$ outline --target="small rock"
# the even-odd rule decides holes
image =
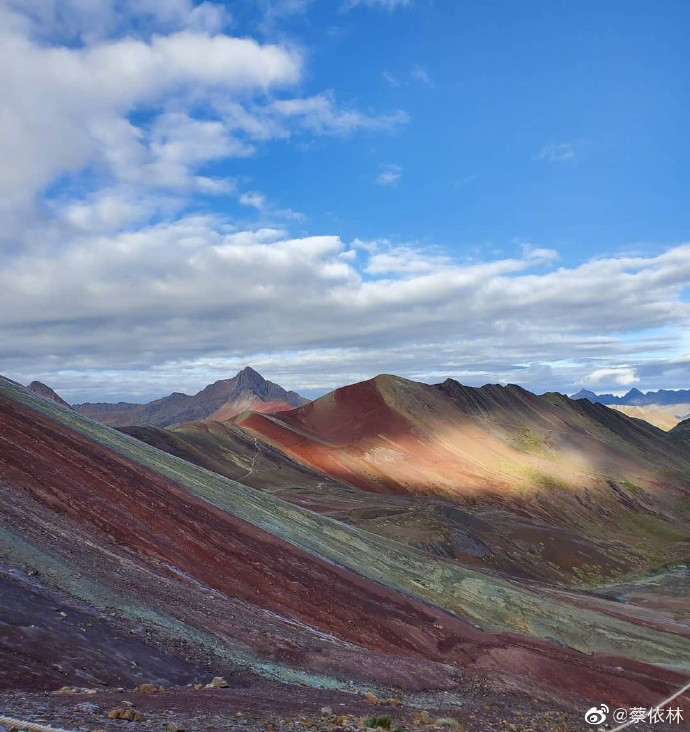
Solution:
[[[144,693],[155,693],[156,689],[155,685],[151,683],[141,683],[136,689],[136,691]]]
[[[420,722],[423,724],[427,725],[431,723],[431,718],[429,712],[425,710],[424,710],[420,712]]]
[[[334,715],[333,709],[330,707],[322,707],[320,711],[322,717],[330,717]]]
[[[378,704],[379,701],[377,696],[371,692],[366,692],[364,696],[367,700],[373,704]]]
[[[175,722],[169,722],[166,726],[166,732],[186,732],[185,727]]]
[[[206,688],[227,688],[228,684],[226,680],[222,677],[214,677],[210,683],[206,685]]]
[[[83,713],[88,713],[95,714],[99,709],[97,705],[90,702],[82,702],[75,706],[76,710]]]
[[[195,691],[201,690],[203,687],[204,686],[200,683],[195,683],[193,687]]]
[[[56,694],[65,695],[70,694],[74,694],[78,692],[78,690],[76,687],[68,686],[63,686],[55,692]]]
[[[107,713],[107,717],[110,719],[119,719],[136,722],[145,721],[146,718],[144,714],[135,710],[131,707],[122,707],[114,709]]]

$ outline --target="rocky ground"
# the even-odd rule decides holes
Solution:
[[[306,730],[325,732],[351,732],[368,729],[419,730],[447,729],[468,732],[572,732],[593,728],[583,721],[585,710],[545,703],[526,696],[493,693],[485,690],[469,692],[464,696],[453,694],[396,698],[379,700],[363,691],[353,694],[267,683],[249,688],[172,688],[148,693],[123,689],[58,692],[0,692],[0,714],[80,732],[122,732],[126,730],[133,732],[219,732],[264,730],[268,732],[296,732]],[[635,726],[636,732],[667,729],[690,729],[681,725],[640,725]]]

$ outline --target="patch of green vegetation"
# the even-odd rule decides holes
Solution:
[[[623,527],[637,534],[651,539],[674,542],[683,541],[687,541],[689,537],[688,532],[672,525],[660,518],[644,514],[627,512],[622,521]]]
[[[581,586],[586,587],[599,586],[605,583],[608,579],[602,572],[602,567],[594,564],[584,564],[579,566],[573,566],[572,571]]]
[[[522,452],[535,455],[543,454],[548,448],[545,436],[535,432],[524,426],[519,432],[512,435],[509,443],[512,447]]]
[[[447,728],[451,728],[456,730],[460,732],[461,728],[459,722],[452,718],[448,717],[444,717],[435,720],[434,724],[438,727]]]
[[[644,493],[644,489],[640,486],[632,482],[627,480],[623,480],[622,483],[623,486],[626,490],[634,495],[637,495],[641,493]]]
[[[392,728],[392,718],[389,716],[376,716],[368,719],[365,725],[369,728],[378,728],[382,729],[391,730]]]

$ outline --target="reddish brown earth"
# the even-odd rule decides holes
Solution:
[[[241,671],[242,683],[250,683],[255,661],[232,663],[225,654],[242,654],[328,677],[403,689],[404,693],[444,689],[465,694],[477,684],[492,691],[519,691],[574,703],[573,699],[649,704],[679,685],[684,676],[623,658],[583,654],[523,635],[484,633],[450,614],[323,561],[206,502],[126,458],[5,397],[0,397],[0,493],[2,500],[3,557],[18,598],[2,634],[6,686],[56,686],[55,674],[47,671],[55,657],[27,629],[34,625],[35,601],[20,601],[35,591],[54,597],[59,591],[71,596],[64,620],[50,626],[52,634],[65,627],[63,643],[71,646],[70,635],[83,632],[84,650],[58,664],[63,683],[77,683],[89,669],[92,648],[106,638],[124,659],[136,653],[134,648],[124,650],[123,629],[144,642],[151,654],[136,646],[143,680],[158,676],[156,660],[170,655],[183,662],[178,675],[196,674],[200,666],[231,675]],[[102,634],[91,640],[86,618],[99,604],[114,609]],[[27,587],[22,571],[39,572],[40,588]]]
[[[577,402],[553,393],[538,397],[516,386],[468,388],[450,380],[434,387],[387,375],[342,388],[297,409],[272,415],[252,414],[238,416],[237,424],[303,463],[342,482],[371,492],[433,495],[472,502],[488,501],[547,520],[577,525],[592,520],[591,512],[607,513],[609,502],[673,521],[678,502],[689,499],[690,458],[664,431],[583,399]]]

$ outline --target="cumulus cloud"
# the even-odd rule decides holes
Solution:
[[[602,384],[613,384],[617,386],[630,387],[640,382],[639,378],[636,374],[634,369],[626,365],[597,369],[583,378],[583,383],[588,386],[593,387],[597,387]]]
[[[220,120],[193,119],[186,114],[154,113],[168,95],[197,94],[212,100],[214,95],[260,90],[294,83],[300,77],[301,59],[295,52],[273,45],[262,46],[252,40],[208,35],[185,31],[145,41],[129,38],[81,48],[37,45],[22,35],[6,31],[0,33],[0,90],[4,101],[0,115],[0,153],[4,163],[0,172],[0,195],[7,206],[30,199],[59,175],[77,172],[92,164],[118,179],[149,179],[151,183],[165,184],[167,179],[174,186],[185,182],[194,166],[209,159],[248,154],[248,145],[232,137]],[[154,110],[150,125],[133,123],[127,115],[140,106]]]
[[[35,214],[33,203],[53,183],[82,175],[79,186],[140,186],[142,196],[153,188],[211,194],[232,192],[234,182],[199,173],[207,163],[251,156],[261,142],[304,133],[338,135],[363,129],[384,131],[406,122],[405,112],[367,113],[352,107],[341,108],[331,90],[300,98],[288,93],[303,77],[303,55],[295,46],[258,42],[221,33],[227,19],[222,5],[181,0],[114,3],[110,0],[51,2],[0,1],[0,87],[3,103],[0,113],[0,215],[4,217],[2,237],[8,238],[8,229],[22,229]]]

